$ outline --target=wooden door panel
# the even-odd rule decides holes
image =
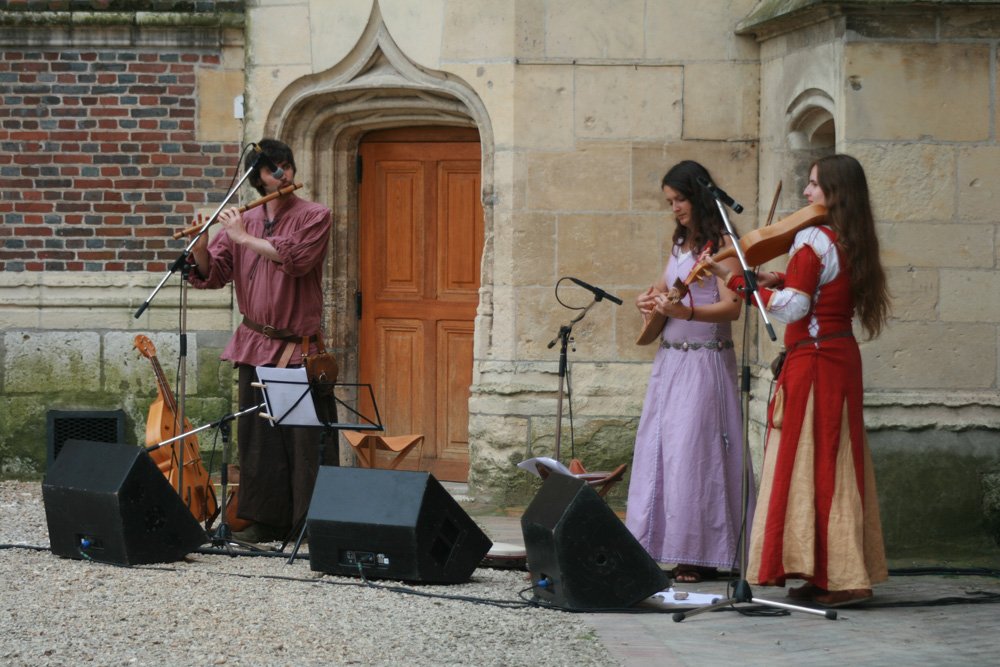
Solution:
[[[439,449],[438,454],[439,459],[462,460],[468,455],[468,404],[472,371],[473,327],[470,322],[458,321],[438,322],[437,342],[438,346],[438,367],[445,371],[439,374],[437,388]]]
[[[359,283],[363,301],[359,337],[359,382],[372,383],[386,435],[424,434],[423,467],[442,480],[466,480],[468,472],[468,398],[472,378],[474,321],[478,304],[483,233],[479,144],[475,142],[394,142],[362,142],[360,149],[364,169],[360,195],[360,250]]]
[[[377,163],[375,178],[380,190],[376,194],[376,204],[381,209],[376,212],[375,243],[385,251],[376,255],[374,268],[377,273],[377,297],[384,299],[416,299],[423,295],[424,257],[424,214],[425,210],[423,168],[419,162],[386,161]]]
[[[386,435],[400,435],[425,432],[425,407],[420,399],[425,393],[421,379],[427,376],[424,349],[424,323],[414,320],[380,319],[375,322],[376,353],[383,362],[373,388],[381,412]],[[386,410],[384,406],[392,406],[392,410]]]
[[[437,290],[439,298],[477,302],[483,234],[483,217],[478,195],[480,179],[479,163],[475,161],[450,161],[439,164],[438,182],[440,191],[438,198],[438,253],[439,265]]]

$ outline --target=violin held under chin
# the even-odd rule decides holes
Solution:
[[[740,248],[749,266],[757,266],[788,252],[796,234],[804,228],[821,224],[826,220],[826,207],[815,204],[802,208],[785,218],[769,226],[751,231],[740,239]],[[679,278],[667,293],[669,299],[675,302],[686,296],[692,283],[711,274],[708,270],[708,258],[716,262],[735,256],[736,252],[734,245],[729,245],[717,253],[703,252],[686,278],[682,282]],[[666,322],[666,317],[654,309],[644,320],[644,327],[636,341],[636,345],[646,345],[658,339]]]
[[[804,228],[821,224],[826,220],[826,207],[819,205],[810,205],[769,226],[753,230],[740,239],[740,246],[748,266],[758,266],[788,252],[797,233]],[[708,269],[708,257],[702,256],[683,283],[683,288],[679,287],[683,297],[691,283],[700,278],[711,274]],[[736,255],[735,247],[731,245],[710,256],[713,262],[718,262]]]

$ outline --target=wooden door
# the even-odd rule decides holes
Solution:
[[[460,130],[412,130],[383,131],[366,137],[360,147],[360,284],[359,381],[372,384],[386,435],[425,434],[421,467],[443,480],[466,481],[468,472],[468,399],[472,376],[474,320],[477,308],[483,238],[479,135]],[[416,458],[411,455],[402,468],[415,468]]]

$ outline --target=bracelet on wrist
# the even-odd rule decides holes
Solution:
[[[690,313],[688,319],[687,317],[687,321],[691,321],[693,319],[695,312],[693,305],[690,308]]]

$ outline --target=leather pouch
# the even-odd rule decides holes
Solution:
[[[335,423],[337,418],[336,403],[334,390],[339,371],[339,367],[335,357],[326,351],[323,343],[321,334],[317,334],[317,352],[309,356],[309,337],[302,338],[302,358],[306,371],[317,415],[322,422],[326,424]]]
[[[787,354],[787,350],[782,350],[774,359],[771,363],[770,366],[773,378],[777,379],[780,374],[782,368]]]

